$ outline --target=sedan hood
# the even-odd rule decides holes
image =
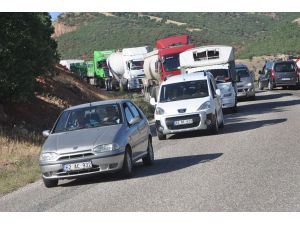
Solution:
[[[243,77],[239,80],[241,81],[237,83],[237,87],[240,88],[238,87],[243,87],[247,86],[248,83],[252,83],[252,78],[250,77]]]
[[[102,127],[94,128],[82,129],[78,130],[52,134],[48,137],[42,148],[42,151],[55,151],[61,154],[62,153],[77,152],[91,149],[100,144],[108,144],[113,142],[116,135],[120,129],[121,129],[122,125],[115,125],[113,126]]]
[[[167,115],[178,115],[178,113],[189,113],[196,112],[197,110],[204,102],[209,101],[210,101],[210,96],[202,98],[189,99],[177,101],[168,102],[160,103],[156,106],[162,108]],[[180,112],[178,111],[179,109],[180,111]]]

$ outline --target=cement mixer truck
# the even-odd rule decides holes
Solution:
[[[204,46],[188,50],[180,54],[179,56],[181,71],[184,74],[189,74],[194,72],[207,71],[211,73],[214,77],[217,83],[217,87],[221,90],[222,108],[231,108],[235,113],[237,110],[237,83],[240,79],[236,73],[235,66],[235,60],[234,51],[231,46],[214,45],[210,46]]]
[[[113,82],[118,81],[119,87],[127,91],[137,90],[143,88],[143,84],[142,80],[145,76],[143,67],[144,61],[144,56],[149,50],[149,46],[144,46],[140,47],[130,48],[125,48],[121,51],[116,52],[110,55],[107,60],[107,63],[112,81]]]
[[[159,86],[163,80],[164,81],[166,77],[181,74],[179,60],[179,54],[185,51],[194,47],[191,43],[191,39],[189,35],[182,35],[178,36],[172,36],[164,39],[156,40],[156,49],[144,55],[144,66],[145,76],[146,76],[143,80],[144,92],[150,94],[150,96],[156,98],[158,91]]]

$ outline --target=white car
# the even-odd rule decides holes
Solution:
[[[209,130],[214,134],[218,133],[219,128],[224,127],[224,121],[222,109],[221,92],[217,87],[213,76],[208,72],[194,72],[196,73],[185,74],[173,76],[169,78],[161,84],[158,97],[156,102],[154,98],[151,98],[150,102],[152,105],[156,105],[155,114],[155,120],[157,133],[159,140],[165,140],[167,134],[172,134],[182,132],[198,130]]]

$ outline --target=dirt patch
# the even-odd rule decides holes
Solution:
[[[54,38],[56,38],[66,33],[68,33],[74,31],[79,27],[77,26],[69,26],[64,24],[60,22],[54,22],[53,24],[54,28],[54,32],[55,31],[53,35],[51,36]]]

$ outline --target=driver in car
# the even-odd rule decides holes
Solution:
[[[118,124],[120,123],[120,118],[117,108],[116,108],[113,106],[107,106],[105,110],[106,110],[106,116],[107,117],[103,118],[103,122]]]

